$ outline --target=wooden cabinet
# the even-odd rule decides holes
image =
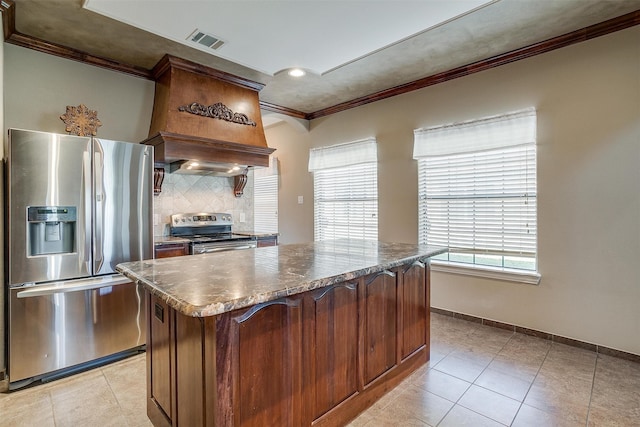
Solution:
[[[154,245],[154,258],[162,258],[189,255],[189,248],[188,243],[162,243]]]
[[[364,317],[365,321],[364,344],[364,378],[367,385],[396,364],[396,352],[397,340],[396,336],[397,320],[397,297],[396,274],[389,271],[384,271],[366,279],[364,283],[365,303],[365,310]]]
[[[147,414],[154,426],[206,426],[223,425],[216,422],[216,413],[212,408],[216,401],[216,370],[212,360],[215,360],[215,317],[198,318],[181,315],[164,302],[147,291],[145,298],[147,306],[147,330],[148,336],[146,360],[147,368]]]
[[[311,380],[307,387],[315,390],[315,396],[310,403],[313,420],[318,418],[354,394],[358,392],[358,353],[359,341],[358,282],[345,282],[312,292],[306,300],[310,318],[308,323],[310,326],[309,341],[305,348],[315,349],[310,355],[309,374],[304,377]]]
[[[401,332],[401,357],[403,360],[429,343],[429,315],[428,317],[430,303],[429,298],[428,276],[426,273],[426,266],[421,262],[417,261],[412,264],[402,268],[401,281],[399,291],[401,302],[401,326],[399,329]]]
[[[229,382],[230,386],[218,390],[219,404],[224,408],[232,408],[233,412],[225,424],[236,426],[301,426],[302,392],[301,388],[302,346],[302,309],[301,298],[286,298],[257,305],[249,309],[224,314],[220,316],[217,326],[218,374],[219,378]]]
[[[345,425],[429,359],[429,281],[428,265],[418,262],[371,275],[211,317],[193,318],[178,313],[147,292],[149,341],[147,354],[148,378],[148,415],[155,425],[190,426],[336,426]]]
[[[279,243],[277,242],[278,236],[276,235],[272,235],[274,236],[266,236],[258,237],[256,238],[257,242],[257,247],[262,247],[275,246]]]

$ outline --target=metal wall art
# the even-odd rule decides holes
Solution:
[[[96,136],[98,127],[102,126],[101,122],[97,117],[97,111],[88,109],[83,103],[77,106],[66,106],[66,114],[61,115],[60,118],[66,125],[65,129],[70,135],[85,136]]]

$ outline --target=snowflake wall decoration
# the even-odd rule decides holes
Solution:
[[[66,125],[65,130],[72,135],[85,136],[95,136],[97,133],[97,128],[103,125],[97,117],[97,111],[88,109],[83,103],[76,107],[72,106],[66,106],[66,114],[61,115],[60,118]]]

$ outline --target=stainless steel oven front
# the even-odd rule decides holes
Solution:
[[[249,238],[245,239],[237,239],[217,241],[208,242],[192,243],[190,246],[191,254],[195,255],[227,251],[249,249],[257,247],[257,241]]]

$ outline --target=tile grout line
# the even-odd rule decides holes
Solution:
[[[589,401],[587,415],[585,426],[586,427],[588,427],[589,423],[589,419],[591,411],[591,404],[593,399],[593,395],[595,386],[596,374],[598,367],[598,353],[596,353],[596,358],[593,375]]]
[[[51,406],[51,412],[53,419],[53,423],[54,427],[55,427],[59,424],[56,421],[56,417],[55,406],[53,400],[53,396],[50,389],[51,388],[47,389],[46,390],[46,394],[47,392],[49,398],[49,402]]]
[[[540,371],[546,360],[550,352],[553,343],[551,342],[546,352],[545,356],[537,370],[535,375],[524,396],[520,406],[514,417],[514,419],[511,424],[512,425],[520,411],[525,403],[524,403],[534,383],[538,376]]]
[[[121,402],[116,393],[113,389],[108,377],[105,375],[104,370],[103,368],[100,368],[100,373],[101,375],[104,379],[112,395],[117,403],[120,414],[124,419],[128,426],[129,424],[129,420],[124,415],[124,411]]]
[[[497,355],[501,353],[510,341],[515,337],[517,332],[514,330],[509,338],[497,353],[493,356],[491,360],[487,365],[481,372],[474,380],[469,388],[474,385],[478,387],[508,398],[510,398],[509,396],[505,396],[500,393],[494,391],[481,386],[476,384],[477,379],[484,373],[495,359]],[[512,424],[523,403],[521,401],[519,407],[514,416],[510,424]],[[482,414],[479,414],[499,423],[499,424],[503,424],[502,423],[492,418]],[[475,411],[465,407],[473,412]],[[490,326],[488,325],[482,325],[485,326]]]
[[[461,395],[453,404],[445,414],[438,422],[435,427],[439,426],[442,422],[449,414],[458,403],[458,402],[473,384],[474,383],[470,383],[469,385]],[[430,370],[434,370],[433,369],[450,355],[456,351],[452,350],[447,353],[448,354],[439,360],[434,366],[430,367]],[[449,374],[437,370],[435,371],[441,372],[444,374],[449,375]],[[453,377],[458,379],[460,379],[456,377],[452,375],[451,375]],[[438,396],[441,397],[443,396]]]

